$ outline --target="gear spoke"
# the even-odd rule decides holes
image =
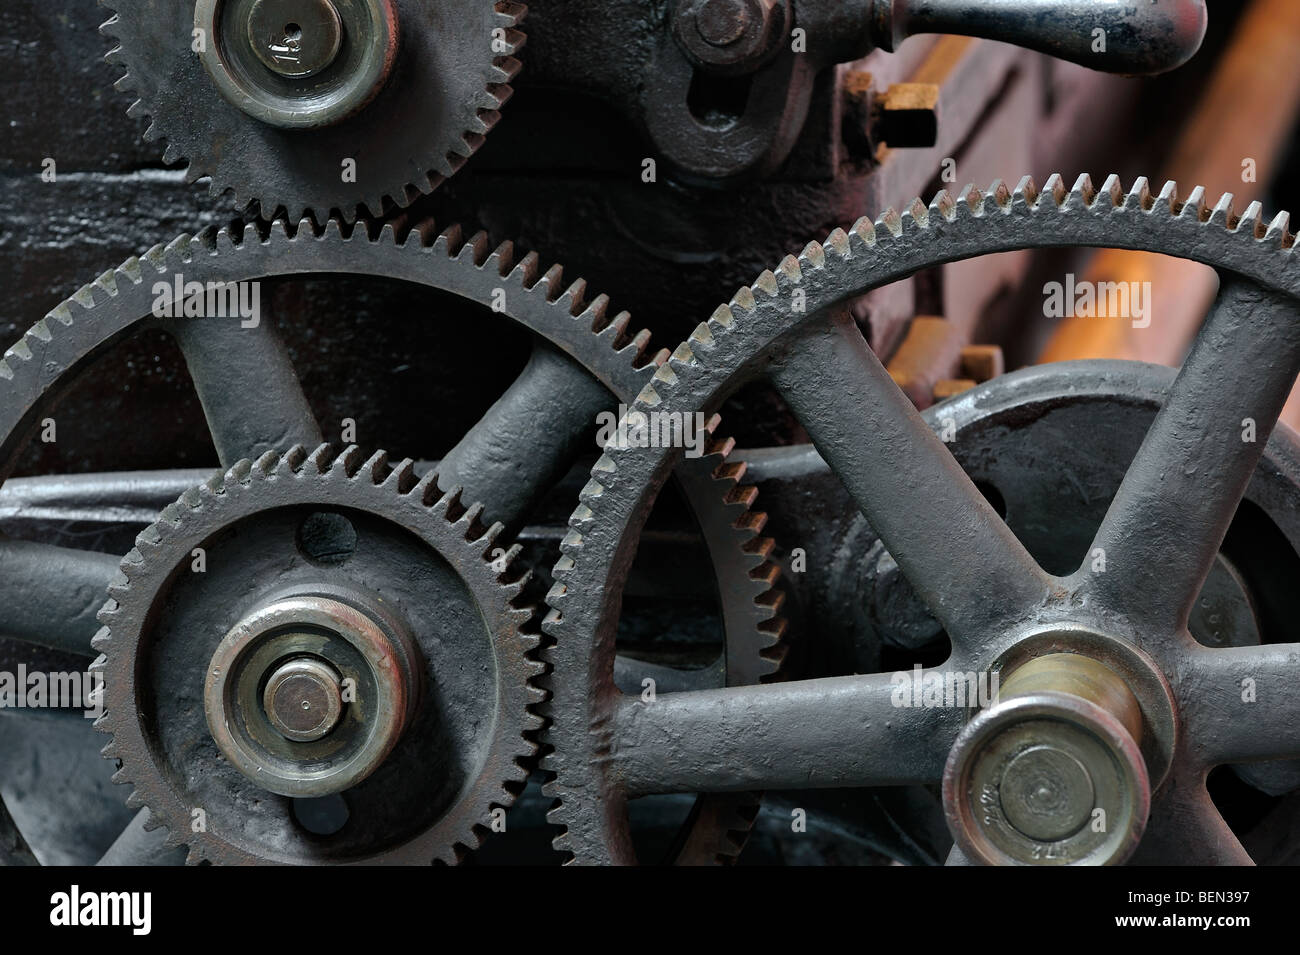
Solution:
[[[840,310],[801,336],[772,372],[772,379],[826,461],[834,469],[916,590],[947,630],[956,647],[973,652],[992,630],[1044,602],[1049,593],[1050,581],[889,376],[846,312]]]
[[[0,539],[0,606],[4,607],[3,619],[0,623],[0,636],[88,657],[92,656],[91,639],[100,627],[95,616],[104,603],[108,586],[118,572],[119,556],[17,540]]]
[[[627,697],[614,715],[614,762],[629,796],[671,792],[703,792],[874,786],[935,782],[941,777],[949,748],[959,729],[963,711],[952,707],[915,707],[895,705],[897,682],[888,674],[874,674],[660,695],[648,705],[636,697]]]
[[[222,467],[228,467],[240,459],[257,457],[269,450],[284,450],[296,444],[312,447],[321,441],[321,431],[308,404],[287,351],[275,329],[264,320],[249,328],[232,319],[206,319],[179,320],[170,326],[182,350],[206,416]]]
[[[612,404],[613,398],[600,382],[571,359],[551,347],[538,344],[521,374],[504,394],[439,464],[439,487],[446,492],[459,485],[468,500],[489,502],[488,518],[516,528],[537,501],[567,472],[597,414]]]
[[[1184,731],[1190,747],[1205,767],[1237,762],[1300,757],[1300,695],[1295,692],[1295,675],[1300,664],[1300,643],[1197,650],[1177,689]]]
[[[1224,820],[1206,790],[1203,778],[1195,775],[1185,775],[1169,780],[1153,800],[1151,812],[1140,844],[1131,861],[1138,865],[1253,865],[1251,858]]]
[[[1219,296],[1112,502],[1080,575],[1106,608],[1125,614],[1144,639],[1167,639],[1185,629],[1193,605],[1300,368],[1300,328],[1294,300],[1225,273]]]

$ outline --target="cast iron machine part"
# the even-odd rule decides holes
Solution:
[[[597,412],[633,399],[665,358],[600,296],[504,246],[425,223],[400,233],[391,224],[376,233],[308,220],[293,228],[281,221],[181,238],[107,272],[32,328],[0,363],[6,469],[31,436],[30,428],[91,358],[122,336],[160,327],[178,339],[225,472],[181,495],[142,535],[116,572],[110,555],[0,538],[5,585],[17,589],[5,635],[75,653],[102,650],[109,757],[120,762],[117,781],[133,785],[129,805],[148,808],[147,831],[165,826],[165,846],[189,845],[191,861],[457,861],[483,837],[492,809],[508,807],[523,784],[539,724],[532,710],[542,694],[516,565],[519,545],[495,547],[570,465]],[[435,470],[416,476],[411,462],[318,448],[321,433],[282,341],[266,315],[251,329],[227,319],[155,319],[153,283],[178,273],[190,281],[223,283],[346,273],[410,282],[488,305],[504,297],[506,317],[535,334],[536,353],[511,388]],[[631,686],[651,674],[665,690],[775,679],[785,652],[778,571],[740,461],[729,460],[730,443],[714,435],[706,454],[682,469],[681,486],[716,571],[724,647],[716,665],[696,671],[619,658]],[[673,859],[690,863],[728,861],[740,851],[758,804],[750,793],[703,798],[683,829]],[[344,829],[322,841],[292,824],[287,802],[266,796],[318,797],[343,791],[358,805]],[[211,558],[205,573],[187,573],[196,547]],[[108,587],[96,635],[89,604]],[[195,808],[204,809],[206,829],[191,828]],[[500,497],[490,505],[471,503],[480,491]]]
[[[875,49],[891,51],[908,36],[931,33],[956,34],[1009,42],[1106,72],[1150,75],[1176,68],[1197,52],[1208,24],[1204,0],[1176,0],[1157,4],[1080,0],[681,0],[672,7],[670,28],[658,30],[636,90],[640,98],[636,110],[652,143],[684,178],[704,181],[768,175],[785,161],[805,124],[815,76],[826,67],[859,59]]]
[[[776,387],[946,634],[952,655],[929,674],[1001,674],[1012,692],[973,716],[971,705],[899,706],[891,674],[879,673],[659,696],[652,704],[613,691],[607,662],[627,554],[673,452],[608,446],[578,509],[548,603],[552,697],[547,703],[554,820],[566,830],[555,842],[578,862],[631,862],[624,806],[643,793],[944,784],[945,808],[956,843],[951,863],[1114,864],[1128,860],[1240,865],[1251,861],[1206,792],[1206,774],[1218,765],[1294,759],[1300,755],[1300,696],[1293,692],[1300,647],[1293,643],[1211,648],[1195,641],[1186,625],[1300,367],[1299,280],[1287,214],[1265,223],[1256,202],[1238,216],[1228,195],[1210,207],[1199,187],[1182,200],[1171,182],[1156,196],[1142,179],[1126,194],[1115,176],[1097,188],[1084,176],[1070,189],[1055,175],[1040,190],[1027,178],[1014,191],[997,182],[986,193],[970,187],[832,233],[741,290],[680,346],[638,398],[637,410],[714,410],[743,383],[766,379]],[[1219,295],[1077,569],[1056,575],[1039,566],[873,355],[843,304],[864,292],[939,264],[995,252],[1046,246],[1118,247],[1189,258],[1219,271]]]
[[[116,85],[138,97],[128,112],[151,118],[145,138],[166,140],[165,162],[188,160],[188,181],[209,177],[213,196],[230,190],[241,207],[254,202],[268,220],[282,209],[295,222],[309,209],[321,220],[336,211],[350,221],[360,214],[382,215],[388,203],[405,206],[455,173],[496,123],[520,64],[515,57],[525,42],[519,27],[527,8],[510,0],[205,0],[100,0],[114,14],[101,29],[118,42],[106,59],[128,70]]]

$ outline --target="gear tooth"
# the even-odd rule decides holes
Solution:
[[[120,751],[116,739],[110,739],[100,750],[101,757],[107,759],[115,759],[119,758]]]
[[[415,486],[417,479],[414,470],[414,461],[409,457],[404,459],[394,466],[386,479],[385,484],[395,489],[397,493],[405,495]]]
[[[1135,181],[1126,198],[1125,207],[1137,211],[1147,211],[1153,206],[1153,199],[1150,192],[1149,182],[1146,177],[1138,177]]]
[[[1035,206],[1039,195],[1039,191],[1033,176],[1025,175],[1018,183],[1012,193],[1012,201],[1013,205]]]
[[[462,227],[458,224],[452,224],[441,233],[434,242],[433,248],[435,252],[445,255],[449,258],[454,258],[458,255],[463,243]]]
[[[305,464],[320,474],[325,474],[329,469],[334,457],[333,447],[328,443],[322,443],[307,458]]]
[[[928,229],[928,208],[921,198],[914,198],[905,209],[901,217],[904,229]]]
[[[417,482],[409,493],[425,507],[432,507],[442,495],[438,482],[438,474],[432,470],[425,473]]]
[[[955,200],[947,190],[941,189],[933,198],[929,207],[931,214],[939,216],[948,221],[954,220],[957,212]]]
[[[1214,206],[1208,221],[1222,226],[1229,229],[1234,229],[1236,224],[1234,209],[1234,197],[1232,193],[1223,193]]]
[[[579,278],[568,287],[556,302],[566,308],[570,315],[576,317],[580,315],[585,303],[585,295],[587,284],[584,279]]]
[[[546,271],[535,287],[541,290],[548,301],[555,301],[560,293],[563,279],[563,268],[557,264]]]
[[[196,867],[202,864],[204,860],[202,854],[201,849],[196,845],[190,847],[186,859],[186,867]]]
[[[114,772],[110,778],[111,783],[115,785],[126,785],[132,783],[126,768],[120,768]],[[134,791],[127,796],[125,801],[128,808],[135,809],[143,808],[143,801],[139,794]]]
[[[802,271],[797,258],[792,255],[786,255],[778,265],[777,272],[778,279],[785,285],[791,287],[797,286],[802,279]]]
[[[588,326],[593,333],[599,334],[609,322],[607,312],[611,301],[608,295],[601,293],[596,296],[587,306],[580,317]]]
[[[466,539],[469,540],[477,539],[468,535],[473,534],[485,509],[484,503],[477,501],[471,503],[456,521],[457,524],[464,525],[466,529]]]
[[[1202,222],[1208,214],[1204,187],[1197,185],[1192,191],[1187,198],[1181,205],[1179,212],[1179,217],[1195,219]]]
[[[581,490],[579,496],[580,500],[586,502],[599,499],[604,492],[605,488],[597,481],[591,478],[584,486]]]
[[[819,269],[826,264],[826,249],[822,248],[822,242],[809,242],[800,254],[800,261],[809,264],[815,269]],[[753,309],[753,295],[747,308]]]
[[[1101,188],[1099,195],[1109,200],[1109,207],[1114,208],[1122,207],[1124,201],[1124,194],[1122,185],[1119,175],[1111,173],[1105,180]]]
[[[504,278],[509,274],[514,262],[514,245],[512,241],[507,240],[498,245],[488,257],[488,267]]]
[[[497,521],[491,524],[474,543],[482,545],[485,552],[485,556],[488,556],[505,528],[501,522]],[[475,515],[475,520],[478,520],[479,515]],[[480,514],[482,510],[480,505]]]
[[[1289,246],[1291,239],[1291,235],[1289,227],[1289,212],[1281,211],[1270,222],[1265,235],[1265,239],[1282,247]]]
[[[529,252],[516,264],[510,275],[511,279],[519,282],[523,288],[531,288],[537,283],[537,273],[540,266],[540,260],[537,252]]]
[[[1002,212],[1009,208],[1011,201],[1011,193],[1006,184],[1003,180],[999,179],[994,181],[984,195],[984,209],[986,213]]]
[[[889,206],[879,217],[876,222],[877,227],[882,228],[892,236],[897,237],[901,235],[903,230],[902,218],[896,210]],[[801,255],[801,259],[806,258]]]
[[[876,245],[876,233],[874,223],[869,217],[863,216],[854,223],[850,231],[852,243],[858,251],[868,251]]]
[[[712,332],[707,323],[700,323],[692,332],[688,340],[696,346],[706,349],[711,348],[714,343],[714,338]]]
[[[360,467],[358,473],[367,476],[374,485],[381,485],[387,475],[388,456],[386,451],[380,450],[373,453]]]
[[[823,244],[825,250],[842,259],[848,257],[850,253],[850,243],[847,233],[841,228],[836,228],[829,235]],[[926,215],[928,221],[928,209]]]
[[[346,447],[334,460],[331,466],[331,470],[337,470],[350,479],[356,476],[364,461],[362,450],[355,444]]]
[[[1251,201],[1239,218],[1237,224],[1238,230],[1246,233],[1253,234],[1256,239],[1263,238],[1263,231],[1264,227],[1262,223],[1263,207],[1259,201]]]
[[[308,449],[303,444],[296,444],[286,451],[280,460],[280,469],[286,473],[296,473],[300,471],[308,456]]]
[[[730,302],[733,311],[737,309],[746,314],[752,312],[756,306],[756,301],[751,289],[747,287],[741,287],[733,296]],[[812,244],[810,248],[815,247],[820,251],[820,245]]]
[[[457,258],[468,261],[472,261],[475,266],[481,266],[485,260],[490,250],[489,240],[486,232],[481,231],[476,233],[465,242],[457,254]]]
[[[275,450],[268,450],[255,460],[252,467],[254,472],[262,476],[270,477],[277,469],[281,456],[279,452]]]
[[[111,632],[107,626],[101,626],[96,633],[91,639],[90,644],[92,649],[101,653],[105,652],[112,646]]]
[[[225,485],[228,487],[235,484],[244,485],[248,484],[251,478],[252,468],[252,462],[247,459],[242,459],[230,467],[225,474]]]
[[[624,311],[619,313],[611,319],[596,333],[598,337],[608,340],[613,349],[618,350],[621,343],[627,343],[627,330],[631,321],[631,316],[629,312]]]
[[[583,535],[578,531],[574,529],[569,529],[560,543],[560,547],[561,553],[573,557],[581,552],[583,544]]]
[[[1162,188],[1156,201],[1160,205],[1166,209],[1172,214],[1176,212],[1178,199],[1178,189],[1176,181],[1168,179]]]
[[[1058,173],[1051,173],[1044,183],[1039,198],[1039,206],[1043,197],[1047,197],[1055,206],[1060,207],[1067,201],[1072,192],[1066,187],[1062,176]],[[1091,190],[1091,181],[1089,180],[1087,189]]]
[[[751,289],[756,292],[761,292],[769,298],[775,298],[779,291],[779,287],[775,274],[769,270],[764,270],[752,284]]]

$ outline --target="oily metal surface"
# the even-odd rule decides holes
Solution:
[[[392,73],[378,94],[348,119],[317,129],[282,129],[256,119],[223,97],[191,46],[194,23],[193,6],[168,0],[101,0],[115,14],[100,29],[119,43],[106,58],[127,71],[116,86],[139,97],[128,112],[151,117],[146,140],[165,139],[164,161],[188,160],[187,181],[211,176],[210,192],[215,196],[230,190],[240,208],[254,201],[268,218],[282,206],[295,221],[308,209],[322,219],[335,209],[350,221],[360,214],[381,215],[387,199],[401,207],[429,192],[458,169],[496,123],[520,64],[515,57],[525,37],[517,29],[526,7],[510,0],[454,0],[429,4],[420,0],[394,0],[400,36]],[[354,161],[355,175],[348,176],[344,160]]]
[[[301,447],[243,462],[186,493],[137,538],[99,616],[104,626],[92,643],[102,654],[91,667],[104,673],[105,714],[95,725],[113,736],[103,755],[121,762],[113,781],[132,786],[127,805],[149,809],[150,823],[168,828],[165,846],[188,845],[190,863],[315,862],[455,863],[489,831],[493,810],[509,806],[526,779],[541,719],[531,710],[545,695],[534,683],[543,667],[533,656],[540,639],[524,630],[534,614],[517,603],[525,582],[506,560],[491,556],[501,526],[484,527],[480,508],[438,491],[433,474],[417,481],[409,459],[390,468],[382,451],[367,459],[353,446],[337,455],[325,444],[311,454]],[[291,588],[342,586],[379,593],[388,608],[409,621],[422,662],[423,698],[402,738],[378,771],[347,791],[348,822],[325,841],[295,826],[292,800],[277,797],[246,777],[210,744],[202,703],[210,660],[218,641],[243,612]],[[343,514],[359,529],[357,550],[350,560],[327,570],[295,547],[296,529],[313,513]],[[188,572],[198,546],[210,562],[203,574]],[[193,826],[195,808],[203,811],[203,826]]]
[[[291,229],[282,220],[267,226],[183,236],[105,274],[55,310],[8,351],[0,371],[0,476],[7,475],[45,407],[70,387],[74,375],[118,339],[158,322],[150,316],[154,281],[182,273],[188,282],[255,281],[262,277],[344,273],[379,276],[445,290],[487,305],[504,292],[505,313],[584,368],[620,400],[629,401],[648,381],[662,355],[646,363],[647,334],[630,334],[628,314],[610,315],[606,296],[588,299],[581,280],[565,286],[561,269],[540,270],[535,255],[516,261],[509,243],[492,251],[482,235],[464,241],[456,227],[438,234],[430,222],[399,237],[390,224],[373,237],[333,221],[319,229],[308,220]],[[771,544],[761,536],[763,516],[751,510],[753,491],[742,484],[743,464],[727,460],[730,442],[714,441],[708,454],[687,464],[681,475],[682,489],[700,521],[717,576],[726,645],[726,679],[747,682],[774,677],[784,651],[776,566],[766,558]],[[724,797],[701,813],[682,854],[683,861],[734,857],[752,818],[753,797]],[[267,416],[246,422],[245,446],[257,453],[278,447],[280,412],[268,407]],[[514,458],[496,464],[501,471],[519,473]]]
[[[1099,190],[1084,176],[1071,190],[1053,176],[1041,192],[1027,179],[1013,191],[1000,182],[984,193],[968,186],[954,198],[943,192],[928,207],[918,199],[901,215],[890,211],[874,224],[865,219],[788,259],[722,306],[683,343],[638,399],[638,410],[713,408],[740,384],[768,372],[799,320],[821,313],[852,296],[938,264],[993,252],[1048,246],[1095,246],[1129,248],[1183,256],[1241,276],[1277,297],[1300,297],[1300,283],[1285,215],[1265,226],[1257,204],[1237,217],[1228,197],[1210,209],[1200,189],[1181,202],[1172,182],[1156,197],[1141,179],[1127,195],[1113,176]],[[638,709],[624,706],[609,691],[611,625],[634,534],[672,462],[672,454],[651,449],[607,448],[573,517],[564,564],[555,575],[565,586],[551,592],[546,627],[556,644],[546,652],[553,665],[549,768],[557,775],[549,790],[559,801],[551,817],[566,829],[555,844],[581,862],[632,862],[621,808],[628,785],[647,783],[610,755],[636,756]],[[807,754],[821,739],[833,747],[835,735],[820,724],[849,718],[850,690],[860,678],[778,685],[760,694],[734,694],[718,700],[717,739],[694,739],[691,752],[727,752],[736,720],[767,715],[761,729],[773,752],[786,743]],[[925,752],[891,752],[895,779],[931,777],[961,725],[951,712],[935,711]],[[855,751],[839,754],[842,763],[860,766],[825,778],[872,778],[879,753]],[[865,408],[861,431],[899,432],[887,419],[896,408]],[[899,518],[942,523],[925,536],[940,538],[953,527],[943,515],[908,512],[906,500],[898,500]],[[795,717],[822,686],[823,716],[817,726]],[[1232,856],[1232,848],[1216,833],[1206,833],[1208,853]],[[1002,577],[962,581],[963,567],[951,587],[999,586]],[[1025,587],[1025,600],[1032,600],[1040,580],[1016,581],[1006,576],[1007,587]],[[908,453],[906,444],[862,451],[888,457]],[[1193,705],[1198,684],[1194,678],[1179,699],[1184,708]],[[692,728],[697,734],[710,732],[701,709]],[[724,780],[728,770],[714,766],[706,776]],[[627,715],[622,736],[614,717]]]

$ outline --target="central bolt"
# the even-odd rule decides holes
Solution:
[[[264,65],[278,75],[289,78],[303,78],[316,74],[333,63],[341,49],[344,31],[340,15],[331,0],[256,0],[249,12],[247,22],[247,38],[254,53]]]
[[[743,36],[749,24],[750,9],[745,0],[706,0],[696,16],[696,28],[702,38],[711,45],[719,47],[729,45]]]
[[[288,739],[300,742],[307,742],[322,738],[332,731],[341,718],[343,707],[340,679],[336,671],[323,661],[308,656],[287,661],[279,666],[268,680],[263,695],[264,709],[273,726]]]
[[[971,860],[989,863],[1052,864],[1107,864],[1121,862],[1133,851],[1145,825],[1150,799],[1150,779],[1138,741],[1142,738],[1144,721],[1140,704],[1120,674],[1105,663],[1082,654],[1059,651],[1045,654],[1014,666],[1002,684],[999,700],[977,715],[960,734],[949,755],[943,783],[945,812],[957,843]]]
[[[1095,789],[1087,768],[1075,757],[1061,749],[1050,746],[1037,746],[1022,752],[1013,759],[1003,772],[999,787],[1000,805],[1009,822],[1021,833],[1040,842],[1054,842],[1074,834],[1088,822],[1094,805]]]

